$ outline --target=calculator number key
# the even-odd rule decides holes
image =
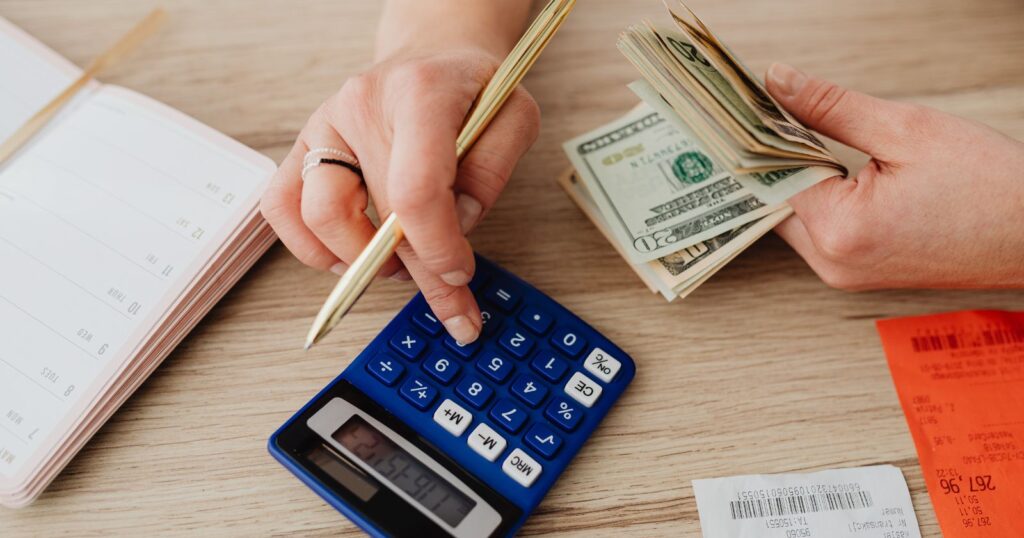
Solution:
[[[421,410],[425,410],[431,406],[438,394],[437,389],[431,386],[420,378],[415,377],[408,380],[400,389],[401,395],[411,404]]]
[[[511,392],[517,397],[531,407],[537,408],[546,397],[548,390],[542,381],[532,375],[524,374],[518,377],[511,387]]]
[[[493,389],[472,376],[467,376],[456,386],[456,393],[464,400],[477,409],[482,409],[490,399],[493,394]]]
[[[503,399],[498,401],[490,411],[490,416],[497,424],[511,433],[515,433],[520,429],[527,419],[527,412],[518,404],[508,399]]]
[[[494,430],[485,423],[479,423],[471,433],[467,443],[475,452],[489,461],[494,462],[504,450],[507,444],[506,440]]]
[[[592,380],[579,372],[575,372],[565,385],[564,389],[567,394],[575,400],[586,407],[591,407],[598,399],[602,391],[602,387]]]
[[[560,328],[553,335],[551,339],[552,344],[558,349],[570,357],[575,358],[581,353],[586,346],[587,342],[580,334],[580,331]]]
[[[457,355],[464,359],[467,359],[477,352],[480,347],[479,341],[467,344],[460,343],[450,336],[446,334],[443,341],[446,348],[447,348]]]
[[[542,466],[535,460],[520,449],[515,448],[505,460],[502,466],[503,472],[524,487],[530,487],[536,480],[542,471]]]
[[[502,335],[499,341],[499,345],[517,358],[522,359],[530,352],[534,345],[534,339],[522,331],[515,328],[508,328]]]
[[[548,406],[545,412],[545,416],[555,424],[564,430],[570,432],[574,430],[582,419],[584,414],[580,406],[572,401],[561,398],[555,398]]]
[[[614,379],[621,367],[621,363],[616,359],[600,348],[594,348],[584,361],[584,368],[591,374],[603,382],[608,383]]]
[[[367,363],[367,370],[380,381],[388,386],[393,386],[403,374],[404,368],[398,360],[387,355],[380,355]]]
[[[540,353],[531,361],[531,367],[542,376],[550,382],[555,382],[559,381],[568,369],[568,363],[564,360],[557,357],[551,353]]]
[[[449,384],[457,374],[460,369],[459,364],[453,359],[444,356],[440,356],[423,363],[423,369],[432,377],[439,382],[445,385]]]
[[[509,376],[512,372],[513,368],[511,360],[501,356],[492,354],[493,355],[483,355],[477,362],[477,369],[483,373],[492,380],[498,383],[503,383]]]
[[[547,426],[538,423],[531,426],[528,430],[524,438],[527,445],[545,458],[550,459],[554,457],[557,453],[562,444],[562,439],[556,433],[556,432]]]
[[[454,436],[458,437],[466,430],[473,419],[472,415],[465,409],[450,399],[446,399],[438,408],[435,412],[433,416],[434,421]]]

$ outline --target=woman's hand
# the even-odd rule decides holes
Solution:
[[[852,179],[831,178],[789,200],[796,213],[776,229],[827,284],[849,290],[920,287],[935,288],[979,288],[1024,287],[1024,145],[981,124],[920,106],[886,101],[841,88],[832,83],[805,75],[789,66],[773,65],[767,75],[767,88],[778,101],[805,125],[870,155],[873,160]]]
[[[472,104],[501,61],[483,49],[463,48],[429,53],[395,54],[362,75],[351,78],[312,115],[264,196],[261,210],[286,246],[307,266],[342,274],[375,234],[375,227],[365,212],[371,198],[381,219],[393,211],[398,215],[407,239],[379,275],[416,281],[434,312],[454,338],[467,343],[476,340],[482,326],[480,310],[467,286],[476,270],[472,250],[465,236],[497,201],[517,162],[537,138],[540,120],[538,106],[525,90],[519,88],[461,163],[456,162],[455,142]],[[305,181],[300,177],[307,150],[324,147],[341,149],[359,158],[366,184],[354,173],[340,166],[322,165],[308,170]]]

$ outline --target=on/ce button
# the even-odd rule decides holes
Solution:
[[[592,380],[580,372],[575,372],[565,385],[564,390],[568,395],[581,404],[589,408],[597,401],[602,391],[602,387]]]

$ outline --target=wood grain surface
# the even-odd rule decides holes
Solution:
[[[873,323],[878,318],[973,308],[1022,309],[1023,292],[896,291],[852,294],[828,289],[782,241],[772,235],[759,243],[688,299],[672,305],[651,294],[553,182],[567,164],[560,143],[625,111],[636,101],[624,85],[638,76],[615,48],[616,35],[628,23],[662,15],[657,0],[584,0],[525,82],[544,109],[543,133],[489,219],[471,237],[476,249],[536,285],[601,330],[635,358],[639,372],[631,388],[524,528],[522,535],[597,536],[697,536],[701,532],[690,480],[750,473],[777,473],[888,463],[904,470],[924,535],[940,534]],[[337,331],[311,352],[301,352],[302,336],[336,277],[304,268],[278,244],[241,282],[79,455],[35,505],[20,511],[0,511],[1,536],[356,536],[359,531],[273,461],[264,448],[267,437],[353,358],[415,291],[410,285],[384,281],[373,286]],[[759,73],[775,60],[786,61],[859,90],[889,98],[916,101],[986,122],[1019,139],[1024,136],[1024,5],[1018,0],[790,0],[692,0],[692,7]],[[312,109],[370,61],[379,1],[165,0],[170,19],[164,30],[105,79],[149,94],[280,160]],[[157,4],[148,0],[0,0],[0,13],[82,66]]]

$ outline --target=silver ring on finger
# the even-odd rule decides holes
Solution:
[[[321,147],[309,150],[305,155],[303,159],[303,166],[301,174],[302,181],[305,181],[307,173],[311,170],[322,165],[327,165],[340,166],[349,170],[354,173],[362,180],[364,179],[362,170],[356,157],[350,153],[337,148],[327,147]]]

